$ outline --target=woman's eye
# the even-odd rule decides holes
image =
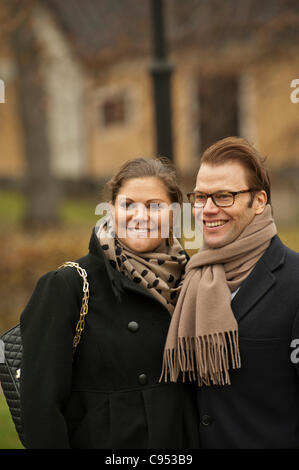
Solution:
[[[150,210],[160,210],[162,209],[162,205],[158,203],[151,203],[150,206]]]
[[[124,209],[128,209],[131,210],[135,209],[135,204],[133,203],[128,202],[124,201],[123,201],[120,203],[120,207]]]

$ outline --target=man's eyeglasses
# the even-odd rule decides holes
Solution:
[[[234,192],[228,191],[218,191],[214,193],[205,193],[198,191],[191,192],[187,194],[188,199],[192,206],[196,205],[196,207],[204,208],[210,196],[214,204],[218,207],[229,207],[233,205],[235,201],[235,196],[239,194],[246,193],[255,191],[252,189],[247,189],[243,190]]]

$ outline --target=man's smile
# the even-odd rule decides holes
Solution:
[[[222,228],[228,221],[229,220],[204,220],[203,222],[206,229],[211,230]]]

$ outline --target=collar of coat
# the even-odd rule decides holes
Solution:
[[[265,296],[276,283],[276,272],[285,262],[286,252],[287,248],[281,241],[277,234],[272,239],[270,244],[264,254],[259,260],[253,270],[247,278],[241,285],[239,290],[233,299],[231,305],[234,314],[238,322],[251,311],[254,306]]]
[[[89,252],[99,257],[103,260],[107,273],[108,277],[110,281],[113,292],[119,301],[121,301],[121,294],[123,289],[121,279],[119,275],[118,271],[112,268],[99,242],[98,238],[96,234],[96,227],[94,227],[92,233],[91,238],[89,244]]]

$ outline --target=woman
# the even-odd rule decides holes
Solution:
[[[174,170],[166,160],[142,158],[128,161],[110,181],[111,197],[111,213],[93,231],[89,246],[89,254],[76,261],[87,272],[90,293],[88,314],[80,342],[72,359],[72,344],[82,299],[82,281],[73,267],[66,267],[47,273],[40,279],[32,296],[21,317],[21,327],[23,343],[23,361],[21,373],[21,407],[26,445],[30,448],[193,448],[198,447],[196,412],[191,387],[182,383],[159,383],[164,345],[170,320],[178,295],[187,257],[179,242],[172,235],[173,214],[168,206],[172,203],[182,203],[182,194],[176,182]],[[168,223],[170,227],[169,237],[163,237],[163,228]]]

